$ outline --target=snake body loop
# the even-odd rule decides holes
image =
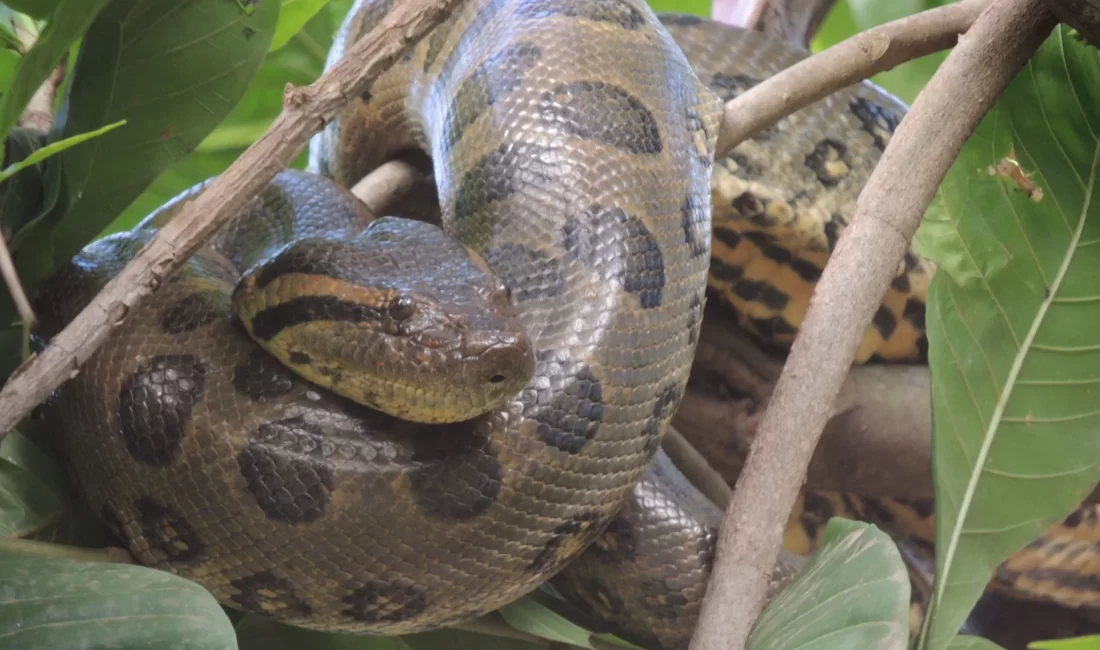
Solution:
[[[377,81],[311,144],[311,172],[286,171],[146,302],[58,393],[46,410],[61,449],[88,501],[141,562],[197,580],[225,604],[308,628],[399,635],[467,620],[513,601],[547,581],[628,637],[653,648],[685,648],[709,577],[720,512],[687,484],[658,447],[683,394],[704,308],[772,343],[789,344],[799,326],[814,284],[905,106],[868,83],[851,87],[800,111],[716,161],[713,157],[722,102],[806,55],[761,35],[682,16],[656,17],[643,0],[470,0]],[[387,159],[420,151],[431,156],[436,195],[395,211],[409,217],[438,202],[441,225],[467,252],[416,226],[376,226],[344,188]],[[47,336],[69,320],[177,209],[177,199],[131,231],[94,242],[50,281],[37,304]],[[861,346],[859,360],[920,360],[925,356],[924,299],[932,265],[909,254]],[[410,256],[379,255],[371,262],[405,277],[400,286],[348,278],[350,257],[320,240],[343,241],[386,228],[409,228],[422,247]],[[358,0],[333,45],[330,63],[383,16],[394,0]],[[410,288],[421,275],[458,309],[415,329],[408,318],[435,309],[430,289]],[[362,372],[388,359],[400,359],[404,382],[352,379],[345,356]],[[777,588],[794,574],[798,564],[786,556],[774,575]],[[444,386],[434,394],[410,388],[434,372]],[[365,330],[378,349],[361,355],[350,346]],[[454,396],[505,375],[500,390]],[[507,349],[514,356],[480,363],[483,352]],[[273,357],[248,337],[273,342]],[[446,336],[465,327],[463,344]]]

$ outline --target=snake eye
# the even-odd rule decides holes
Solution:
[[[512,289],[507,285],[501,283],[499,289],[503,294],[508,301],[511,302],[513,296]]]
[[[388,311],[391,318],[397,321],[402,321],[411,317],[415,311],[415,302],[410,296],[401,295],[394,298],[390,303],[388,307]]]

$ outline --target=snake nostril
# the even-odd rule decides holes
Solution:
[[[498,384],[504,382],[506,378],[506,376],[502,374],[495,374],[489,378],[489,382],[494,384]]]

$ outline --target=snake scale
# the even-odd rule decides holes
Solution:
[[[249,207],[160,288],[50,401],[45,410],[61,451],[87,500],[140,562],[196,580],[227,605],[316,629],[396,635],[444,626],[497,609],[547,582],[630,638],[652,648],[684,648],[694,624],[714,551],[720,512],[691,487],[658,447],[684,392],[705,303],[767,341],[791,342],[810,294],[858,193],[906,107],[868,83],[848,89],[786,119],[717,161],[713,158],[722,102],[805,55],[761,35],[682,16],[655,16],[643,0],[470,0],[437,27],[312,142],[311,172],[283,171]],[[196,188],[192,188],[132,230],[93,242],[51,280],[37,301],[44,337],[68,322]],[[430,155],[443,232],[419,221],[371,218],[344,188],[388,158],[419,150]],[[914,254],[907,256],[860,350],[859,361],[924,359],[923,302],[932,267]],[[393,0],[358,0],[333,44],[329,64],[384,16]],[[356,389],[340,362],[384,366],[393,354],[402,381]],[[327,357],[285,346],[278,361],[255,341],[312,345]],[[785,555],[774,576],[777,589],[797,571],[797,560]],[[363,261],[390,279],[375,285],[350,269]],[[482,415],[431,419],[441,399],[450,408]],[[371,409],[308,382],[305,376],[371,404]],[[365,331],[368,357],[348,347]],[[481,383],[497,392],[466,395],[464,386]],[[271,291],[249,304],[244,286]],[[365,242],[366,254],[343,244]]]

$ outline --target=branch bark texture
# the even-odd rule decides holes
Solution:
[[[404,0],[395,7],[378,26],[355,43],[341,60],[315,82],[303,88],[286,88],[283,110],[266,132],[220,175],[188,203],[55,339],[41,354],[19,368],[0,391],[0,436],[7,432],[57,386],[74,374],[125,318],[127,313],[153,292],[215,232],[237,214],[306,146],[310,137],[333,119],[349,99],[360,94],[415,42],[453,11],[461,0]]]
[[[1006,87],[1056,24],[1043,0],[995,0],[980,15],[913,103],[860,195],[852,223],[842,236],[815,290],[805,318],[740,477],[720,531],[717,556],[690,650],[740,650],[744,647],[765,599],[768,575],[778,556],[783,530],[812,455],[862,337],[933,196],[966,140]]]
[[[961,33],[968,29],[989,0],[962,0],[872,28],[802,61],[765,80],[726,104],[719,136],[716,156],[721,157],[745,140],[790,114],[815,102],[840,89],[859,82],[907,61],[953,47]]]

